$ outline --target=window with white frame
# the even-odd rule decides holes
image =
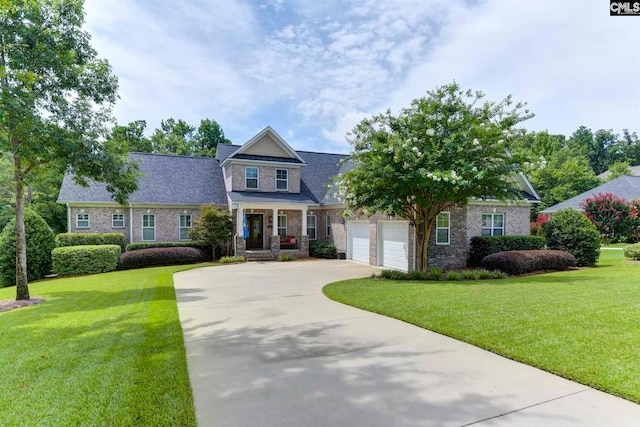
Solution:
[[[154,214],[142,214],[142,241],[156,241],[156,223]]]
[[[188,234],[190,229],[192,228],[192,219],[191,214],[181,214],[179,218],[179,240],[188,240],[190,239]]]
[[[450,244],[450,212],[442,212],[437,215],[436,221],[436,244],[441,245],[445,245]]]
[[[245,189],[259,189],[259,167],[245,167]]]
[[[482,216],[482,236],[504,236],[504,231],[505,217],[504,213],[483,213]]]
[[[287,234],[287,216],[285,215],[278,215],[277,218],[277,234],[280,236],[286,236]]]
[[[90,228],[90,214],[86,213],[77,213],[76,216],[76,228]]]
[[[276,169],[276,190],[279,191],[287,191],[288,189],[288,170],[286,169]]]
[[[329,213],[327,213],[326,216],[326,237],[331,236],[331,217]]]
[[[124,228],[125,226],[125,221],[124,214],[120,213],[117,213],[112,215],[112,228]]]
[[[309,236],[309,240],[317,240],[317,216],[314,214],[309,214],[311,215],[307,215],[307,235]]]

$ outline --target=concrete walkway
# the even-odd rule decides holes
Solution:
[[[333,302],[320,292],[324,284],[342,279],[370,276],[375,268],[346,261],[305,261],[286,263],[252,263],[191,270],[175,274],[175,284],[199,426],[368,426],[401,426],[526,425],[635,426],[640,423],[640,406],[415,326]]]

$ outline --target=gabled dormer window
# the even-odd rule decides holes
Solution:
[[[258,167],[245,167],[245,189],[255,190],[259,189],[259,171]]]
[[[288,191],[288,170],[286,169],[276,169],[276,190],[279,191]]]

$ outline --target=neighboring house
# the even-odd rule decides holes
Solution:
[[[592,198],[599,194],[611,193],[612,194],[626,200],[640,199],[640,176],[621,176],[592,189],[543,210],[541,213],[546,214],[552,214],[563,209],[572,208],[578,210],[582,210],[580,205],[588,198]]]
[[[309,240],[331,241],[344,257],[365,263],[409,271],[415,267],[415,233],[408,221],[386,215],[344,217],[340,215],[344,206],[327,184],[349,165],[343,162],[348,156],[295,150],[268,126],[243,145],[219,145],[216,158],[205,158],[132,153],[131,158],[139,162],[142,174],[137,191],[131,195],[129,206],[121,206],[113,202],[104,184],[92,183],[87,189],[76,185],[70,175],[65,176],[58,201],[67,205],[69,232],[123,232],[127,242],[185,240],[202,204],[213,204],[231,210],[235,222],[234,251],[251,259],[273,259],[284,250],[299,256],[308,256]],[[539,202],[539,197],[523,175],[514,177],[522,189],[523,201],[510,204],[493,201],[473,200],[468,206],[455,208],[440,214],[431,236],[429,255],[429,265],[449,268],[466,266],[470,237],[481,235],[528,235],[530,204]],[[245,221],[248,234],[244,239]]]
[[[640,176],[640,165],[635,165],[637,166],[630,166],[629,169],[629,175],[632,176]],[[607,179],[611,174],[612,173],[608,170],[596,176],[599,178],[603,180]]]

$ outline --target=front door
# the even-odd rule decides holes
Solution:
[[[263,249],[263,214],[247,214],[247,222],[249,234],[246,240],[246,249]]]

